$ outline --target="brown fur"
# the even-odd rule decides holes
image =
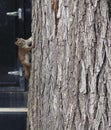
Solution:
[[[30,38],[26,40],[22,38],[17,38],[17,41],[15,43],[18,47],[18,56],[20,61],[23,66],[25,75],[24,75],[26,79],[29,79],[30,75],[30,66],[31,68],[30,61],[30,51],[33,47],[34,49],[34,44],[32,44],[32,37],[30,37]]]

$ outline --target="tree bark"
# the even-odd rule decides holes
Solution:
[[[32,13],[33,22],[32,23],[32,34],[35,47],[32,53],[32,67],[30,80],[29,87],[29,95],[28,106],[29,110],[28,114],[30,127],[30,130],[111,130],[111,23],[110,19],[111,11],[111,2],[107,0],[33,0],[32,5],[33,8]]]

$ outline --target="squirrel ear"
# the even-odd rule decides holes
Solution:
[[[16,38],[16,40],[15,44],[18,45],[17,42],[19,39],[20,38]]]
[[[17,38],[14,44],[17,45],[18,38]]]

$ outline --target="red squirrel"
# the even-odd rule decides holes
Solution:
[[[24,40],[26,39],[21,38],[17,38],[17,41],[15,43],[18,47],[18,57],[20,61],[23,66],[24,70],[24,75],[27,80],[29,79],[30,75],[30,71],[31,63],[30,65],[31,52],[30,52],[33,47],[34,49],[34,44],[32,42],[32,37],[29,37],[31,38]]]

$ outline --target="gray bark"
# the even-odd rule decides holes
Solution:
[[[30,130],[111,130],[111,33],[110,8],[111,2],[107,0],[52,0],[33,0],[33,5],[32,16],[33,20],[32,25],[32,32],[33,40],[35,44],[35,48],[32,53],[32,67],[29,88],[29,99],[28,103],[29,111],[28,116],[29,118]]]

